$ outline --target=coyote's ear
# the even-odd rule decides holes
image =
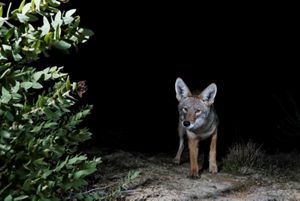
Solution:
[[[189,89],[182,79],[181,78],[177,78],[175,84],[176,97],[178,100],[179,102],[182,98],[187,97],[192,95]]]
[[[212,83],[213,84],[210,84],[207,88],[203,90],[199,96],[207,105],[210,105],[214,103],[214,100],[217,92],[217,88],[216,84]]]

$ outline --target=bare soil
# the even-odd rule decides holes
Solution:
[[[192,179],[187,177],[189,170],[189,163],[186,157],[181,165],[175,165],[173,162],[173,156],[167,154],[151,155],[147,155],[139,153],[131,153],[118,150],[101,157],[103,161],[94,179],[94,184],[88,188],[107,192],[120,183],[129,171],[140,171],[139,175],[127,185],[120,189],[118,196],[115,200],[130,201],[189,201],[198,200],[237,201],[279,201],[283,200],[294,201],[300,201],[300,181],[293,181],[281,179],[280,181],[275,178],[267,178],[257,173],[245,176],[238,176],[225,173],[221,169],[218,174],[211,174],[206,170],[203,171],[199,179]]]

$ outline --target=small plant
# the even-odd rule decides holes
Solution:
[[[87,191],[80,193],[76,198],[88,200],[107,201],[114,201],[119,199],[122,195],[129,187],[130,183],[136,178],[139,176],[140,172],[138,171],[129,171],[125,177],[120,181],[112,185],[102,187],[98,188],[90,189]]]
[[[98,200],[107,200],[111,201],[115,200],[121,196],[123,192],[123,191],[128,189],[129,185],[133,180],[139,176],[140,172],[138,171],[129,171],[127,175],[122,179],[122,181],[112,188],[112,190],[107,193]]]
[[[264,164],[264,160],[265,156],[264,152],[261,150],[261,146],[259,146],[251,141],[245,144],[243,143],[238,143],[232,146],[229,151],[223,162],[224,162],[223,167],[224,170],[232,173],[243,174],[248,174],[252,172],[253,172],[253,170],[261,168]]]

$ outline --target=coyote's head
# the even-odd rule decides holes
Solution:
[[[189,130],[199,129],[203,124],[205,124],[210,115],[214,101],[216,94],[217,90],[217,86],[213,83],[211,84],[199,94],[192,94],[187,86],[181,78],[177,78],[175,85],[176,95],[177,100],[178,99],[179,103],[178,107],[179,113],[179,119],[182,124],[182,126]]]

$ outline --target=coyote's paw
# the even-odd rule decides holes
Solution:
[[[196,179],[200,178],[199,173],[199,171],[197,170],[191,170],[189,174],[189,178],[194,179]]]
[[[173,162],[177,165],[181,164],[180,163],[180,158],[175,157],[173,160]]]
[[[210,164],[209,167],[209,172],[215,174],[218,172],[218,168],[216,164]]]
[[[200,178],[199,174],[194,174],[196,175],[192,174],[190,174],[189,173],[188,178],[193,179],[199,179]]]

